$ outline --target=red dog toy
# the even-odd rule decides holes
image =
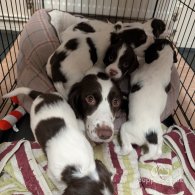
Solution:
[[[9,128],[13,128],[15,131],[19,131],[18,130],[15,126],[15,124],[18,120],[24,116],[26,112],[23,107],[19,106],[14,110],[12,111],[8,114],[2,119],[0,121],[0,131],[5,131],[11,129]],[[13,103],[18,104],[18,101],[16,97],[13,97],[12,99]]]

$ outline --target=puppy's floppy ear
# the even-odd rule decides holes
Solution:
[[[151,26],[153,29],[153,33],[156,38],[157,38],[164,32],[166,28],[166,24],[164,23],[165,22],[159,19],[153,19],[151,25]]]
[[[68,96],[68,102],[74,111],[75,114],[77,118],[79,118],[83,119],[82,109],[81,107],[80,92],[80,83],[75,83],[72,87]]]
[[[154,45],[152,45],[146,49],[145,52],[145,62],[149,64],[150,63],[151,63],[159,57],[159,55],[157,51],[157,49],[158,48],[154,47]]]

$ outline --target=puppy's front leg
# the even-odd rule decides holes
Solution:
[[[130,122],[127,122],[123,124],[120,131],[120,135],[122,146],[123,147],[117,146],[115,146],[115,152],[119,155],[128,155],[133,149],[131,143],[132,143],[131,134],[128,132],[131,130],[131,126]]]
[[[156,137],[157,137],[157,139],[149,140],[149,141],[147,140],[148,149],[148,153],[147,153],[140,157],[140,161],[145,162],[143,161],[152,160],[156,160],[161,156],[162,152],[163,136],[161,128],[158,129],[160,130],[154,133],[153,134],[153,138]]]

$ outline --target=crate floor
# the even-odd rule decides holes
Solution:
[[[16,132],[11,129],[7,131],[3,132],[0,132],[0,143],[5,142],[10,142],[22,139],[27,139],[25,140],[33,141],[35,140],[31,130],[30,127],[30,116],[31,115],[27,114],[17,123],[17,127],[21,130],[18,132]],[[168,127],[174,124],[175,124],[174,120],[172,116],[169,116],[166,120],[162,121],[164,122],[162,123]]]

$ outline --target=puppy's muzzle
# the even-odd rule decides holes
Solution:
[[[110,69],[109,71],[109,75],[112,77],[116,76],[118,73],[119,72],[113,69]]]
[[[113,132],[111,128],[107,126],[103,126],[105,125],[101,126],[100,126],[96,128],[96,133],[99,138],[103,140],[107,140],[111,138],[113,134]]]

